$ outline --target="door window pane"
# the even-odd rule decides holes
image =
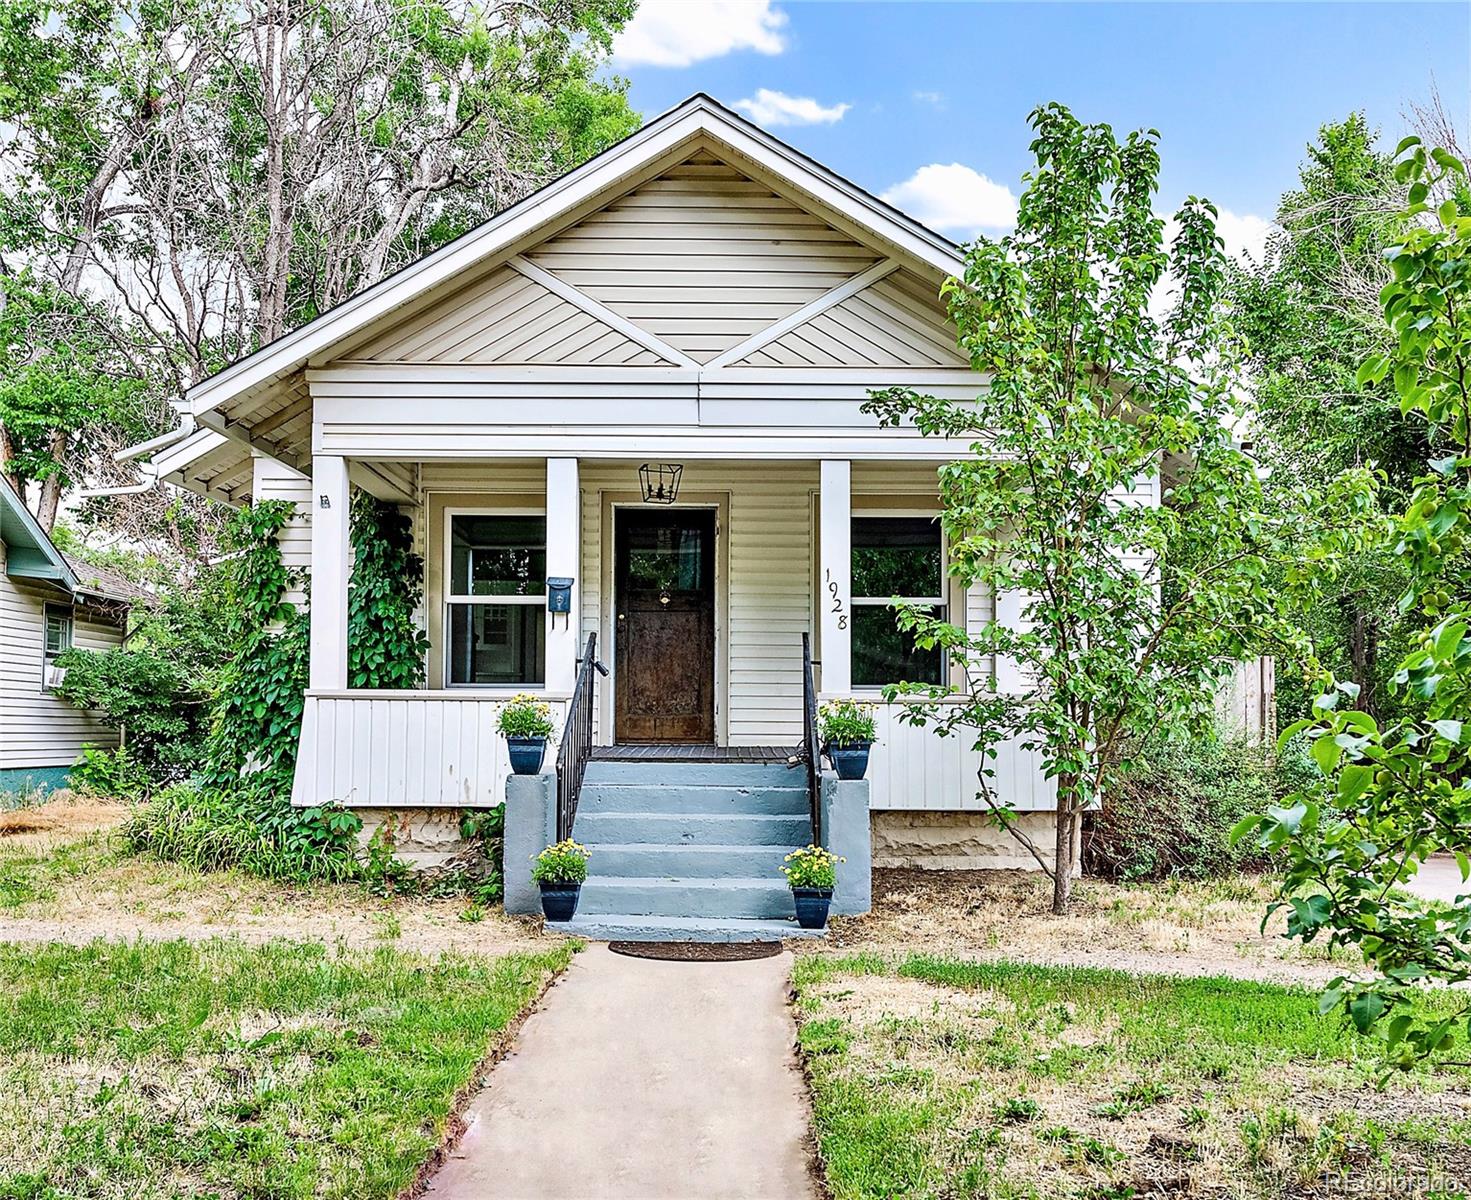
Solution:
[[[545,615],[542,606],[531,604],[450,604],[450,683],[455,684],[496,685],[501,684],[542,684],[545,676]]]
[[[544,515],[456,515],[451,518],[451,596],[539,596],[545,594],[546,562],[546,524]]]

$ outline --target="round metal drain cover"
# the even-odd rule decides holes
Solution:
[[[781,952],[783,946],[779,941],[706,943],[698,942],[656,942],[613,941],[608,944],[611,952],[632,957],[674,961],[693,961],[702,962],[751,960],[774,956]]]

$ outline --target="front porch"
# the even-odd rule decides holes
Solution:
[[[803,742],[803,635],[813,640],[818,698],[857,696],[878,703],[882,684],[906,678],[942,682],[951,668],[901,642],[887,608],[896,590],[967,622],[990,619],[991,598],[960,589],[945,571],[934,460],[686,459],[674,504],[647,504],[638,490],[638,460],[614,458],[425,459],[405,464],[317,455],[310,485],[311,673],[293,800],[299,804],[341,803],[356,808],[490,807],[502,802],[509,764],[494,722],[505,699],[528,691],[552,706],[559,725],[572,693],[581,646],[592,633],[609,671],[593,704],[593,757],[605,761],[785,763]],[[402,479],[425,574],[426,689],[408,692],[346,688],[347,513],[351,480]],[[874,810],[976,811],[977,756],[959,739],[939,739],[900,720],[901,707],[880,705],[870,778]],[[1051,793],[1031,753],[1009,747],[996,765],[997,798],[1021,812],[1050,809]],[[564,580],[565,603],[557,605],[546,581]]]

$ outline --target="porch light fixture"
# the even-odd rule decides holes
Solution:
[[[643,500],[648,503],[663,504],[673,504],[676,499],[683,469],[682,464],[652,464],[646,463],[640,466],[639,471]]]

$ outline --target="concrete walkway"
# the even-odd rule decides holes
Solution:
[[[1433,855],[1423,864],[1415,877],[1403,885],[1405,890],[1427,899],[1441,901],[1453,905],[1459,895],[1471,893],[1471,882],[1462,882],[1459,868],[1452,855]]]
[[[682,963],[627,958],[594,943],[581,952],[524,1026],[512,1051],[495,1069],[485,1090],[472,1102],[467,1133],[425,1194],[441,1200],[579,1200],[586,1198],[739,1198],[743,1200],[802,1200],[816,1195],[808,1171],[808,1115],[803,1083],[794,1053],[795,1029],[787,1005],[790,953],[748,962]]]

